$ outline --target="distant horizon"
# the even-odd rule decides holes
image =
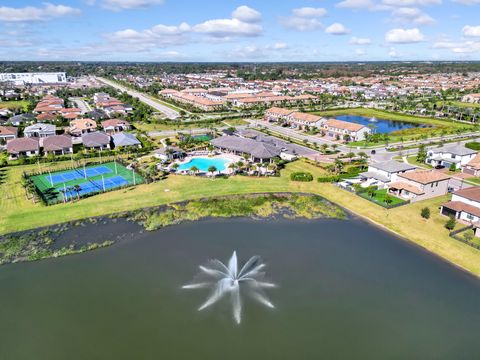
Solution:
[[[189,0],[56,0],[42,3],[32,0],[4,0],[0,9],[0,43],[5,61],[72,61],[91,62],[108,60],[115,62],[268,62],[336,62],[339,58],[342,62],[433,61],[480,61],[480,0],[286,0],[274,4],[259,0],[212,1],[201,3]]]

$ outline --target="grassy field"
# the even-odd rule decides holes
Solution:
[[[223,121],[223,124],[234,127],[237,126],[246,125],[250,124],[248,122],[242,119],[238,118],[239,119],[231,119]]]
[[[446,218],[440,215],[438,210],[441,203],[447,201],[447,196],[388,210],[330,184],[293,182],[289,180],[289,173],[297,171],[307,171],[318,177],[322,170],[301,160],[288,165],[282,172],[280,177],[271,178],[238,176],[228,179],[209,179],[197,177],[171,176],[164,181],[106,193],[73,203],[55,205],[48,207],[27,200],[21,182],[22,171],[35,169],[35,165],[13,167],[7,168],[0,184],[0,233],[13,232],[52,224],[123,211],[137,209],[191,199],[213,196],[267,192],[301,192],[317,194],[408,239],[422,247],[475,274],[480,277],[480,251],[449,237],[444,225]],[[426,206],[431,209],[432,215],[429,220],[421,219],[420,210]]]
[[[480,104],[478,103],[467,103],[459,101],[449,101],[445,102],[442,101],[438,102],[437,103],[437,108],[441,108],[443,105],[448,106],[450,105],[451,106],[467,108],[480,108]]]
[[[0,109],[2,109],[9,108],[7,109],[21,108],[25,111],[29,110],[28,109],[29,101],[23,100],[19,100],[21,101],[0,101]]]
[[[382,189],[376,191],[372,199],[374,201],[380,204],[386,204],[385,200],[387,196],[387,189]],[[390,195],[390,197],[391,201],[389,205],[396,205],[400,204],[405,203],[405,201],[399,198],[392,195]],[[369,195],[364,195],[367,196]]]

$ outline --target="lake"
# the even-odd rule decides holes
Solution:
[[[280,220],[258,221],[247,219],[208,220],[169,227],[156,232],[143,232],[138,225],[119,220],[73,228],[64,234],[65,240],[81,242],[110,240],[121,236],[121,241],[114,246],[80,255],[0,267],[0,359],[66,359],[210,359],[480,359],[480,344],[478,340],[480,281],[421,249],[358,219],[348,220]],[[228,260],[235,249],[241,263],[253,255],[260,255],[266,263],[267,277],[279,286],[266,292],[276,309],[269,309],[245,298],[242,324],[235,325],[227,301],[218,303],[204,312],[196,310],[209,293],[180,289],[197,273],[199,265],[212,258]]]
[[[372,125],[376,127],[374,127],[375,133],[390,133],[394,131],[402,130],[412,128],[425,127],[425,125],[414,123],[399,121],[395,121],[377,118],[370,118],[361,116],[353,115],[341,115],[335,117],[336,119],[359,124],[366,126]]]

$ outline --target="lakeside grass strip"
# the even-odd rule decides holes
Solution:
[[[480,277],[480,251],[449,237],[449,232],[443,226],[447,219],[440,215],[439,206],[449,200],[448,196],[427,200],[388,210],[330,184],[314,182],[293,182],[288,179],[292,172],[305,171],[312,173],[315,178],[321,177],[324,170],[301,160],[288,164],[281,172],[281,176],[272,178],[237,176],[226,179],[212,179],[184,176],[169,176],[166,180],[102,194],[73,203],[56,205],[47,207],[27,199],[21,181],[23,171],[33,171],[37,165],[25,165],[6,168],[4,181],[0,185],[0,235],[13,232],[119,212],[137,210],[177,202],[224,195],[236,195],[256,193],[279,193],[283,192],[310,193],[321,196],[334,203],[403,237],[454,264]],[[430,207],[432,215],[429,220],[422,220],[420,213],[423,207]],[[65,167],[65,163],[59,163],[51,166],[59,168]]]

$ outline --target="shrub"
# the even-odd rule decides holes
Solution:
[[[295,172],[290,175],[290,180],[293,181],[305,182],[309,182],[313,181],[313,176],[311,173],[307,172]]]
[[[452,172],[455,172],[457,169],[456,164],[452,163],[450,166],[449,170]]]
[[[471,242],[472,241],[474,237],[474,233],[472,231],[469,231],[465,232],[463,236],[465,241],[467,242]]]
[[[453,230],[455,228],[456,224],[456,219],[454,217],[450,217],[450,219],[446,222],[445,227],[445,228],[449,230]]]
[[[472,150],[480,151],[480,142],[468,142],[470,143],[466,143],[465,146],[466,147]]]
[[[431,214],[430,211],[431,210],[427,207],[426,207],[421,210],[421,217],[425,219],[429,219]]]

